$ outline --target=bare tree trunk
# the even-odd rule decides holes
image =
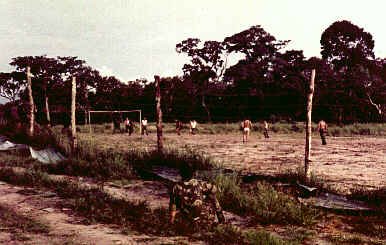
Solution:
[[[162,154],[163,146],[162,127],[162,119],[161,100],[160,81],[160,77],[158,76],[154,76],[156,84],[156,108],[157,134],[157,142],[158,152]]]
[[[76,106],[76,79],[74,76],[72,79],[72,85],[71,111],[71,148],[72,154],[73,154],[77,146],[76,129]]]
[[[35,107],[33,98],[32,89],[32,85],[30,68],[28,65],[27,70],[27,85],[29,101],[29,116],[28,114],[29,122],[29,128],[28,132],[29,136],[33,136],[34,134],[34,111]]]
[[[46,113],[47,125],[49,126],[51,125],[50,114],[49,106],[49,102],[47,94],[45,96],[45,107]]]
[[[205,99],[205,95],[202,95],[201,100],[202,107],[204,108],[207,114],[207,118],[208,122],[209,122],[213,121],[211,119],[211,114],[209,109],[206,104]]]
[[[314,90],[315,70],[316,69],[313,69],[311,75],[311,79],[308,93],[307,106],[307,111],[306,130],[306,134],[305,155],[305,178],[309,180],[310,174],[310,166],[309,168],[311,150],[311,146],[312,120],[311,115],[312,117],[312,103]]]

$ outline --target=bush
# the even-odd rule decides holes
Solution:
[[[264,183],[258,183],[250,188],[249,190],[243,190],[240,186],[240,179],[235,175],[225,176],[227,175],[218,175],[215,182],[221,191],[219,192],[218,197],[221,204],[225,210],[228,210],[240,215],[250,215],[255,217],[255,221],[266,223],[292,224],[305,225],[310,225],[314,223],[318,216],[318,212],[315,210],[298,203],[286,194],[277,192],[271,185]]]
[[[209,240],[209,244],[236,244],[247,245],[251,244],[256,245],[281,245],[292,244],[279,238],[274,236],[267,232],[262,230],[257,231],[251,229],[246,231],[242,231],[238,228],[232,225],[218,225],[214,230]]]

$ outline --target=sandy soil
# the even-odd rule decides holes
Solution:
[[[271,138],[265,139],[259,134],[252,134],[248,143],[243,144],[241,134],[205,135],[199,135],[191,136],[187,134],[178,135],[170,134],[165,135],[165,145],[176,147],[190,146],[212,157],[217,161],[223,163],[225,167],[252,173],[274,175],[290,169],[295,170],[304,163],[304,136],[299,134],[283,135],[271,134]],[[311,158],[312,162],[311,169],[316,175],[322,177],[333,187],[339,191],[347,193],[353,188],[360,187],[371,189],[386,185],[386,138],[374,137],[327,137],[327,145],[322,145],[319,136],[314,134],[312,140]],[[93,143],[102,147],[126,150],[134,146],[149,150],[156,148],[156,136],[154,133],[146,137],[132,136],[121,134],[110,135],[106,134],[99,134],[93,135]]]
[[[17,213],[28,217],[47,225],[49,230],[49,234],[23,234],[25,241],[18,241],[13,238],[11,232],[4,230],[0,230],[0,244],[169,244],[175,244],[179,242],[187,242],[186,238],[182,237],[159,237],[142,234],[133,234],[125,235],[118,229],[113,226],[102,224],[98,224],[86,225],[83,218],[74,215],[70,209],[60,208],[62,200],[53,193],[26,188],[14,186],[0,182],[0,204],[11,208]],[[201,244],[199,242],[194,244]]]

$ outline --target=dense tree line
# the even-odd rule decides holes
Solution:
[[[289,40],[278,40],[260,26],[255,26],[225,38],[221,41],[202,41],[197,38],[189,38],[176,44],[176,51],[187,56],[189,60],[182,68],[184,76],[161,77],[162,108],[166,122],[176,119],[186,120],[193,118],[203,121],[236,121],[246,117],[254,120],[271,119],[304,120],[305,110],[305,96],[311,69],[316,68],[316,78],[314,102],[314,120],[322,119],[339,123],[379,121],[384,120],[384,110],[386,103],[386,58],[376,58],[374,54],[374,42],[371,34],[346,20],[332,23],[322,34],[320,42],[322,58],[312,57],[306,60],[302,50],[285,50]],[[155,91],[154,82],[143,79],[125,82],[113,77],[105,77],[77,57],[24,56],[13,58],[10,64],[15,68],[12,72],[0,73],[0,96],[8,99],[11,105],[24,105],[26,101],[26,67],[30,65],[33,76],[32,81],[38,119],[41,123],[54,121],[53,114],[69,112],[70,100],[70,81],[72,76],[77,76],[77,108],[79,112],[90,110],[117,110],[142,109],[145,116],[152,120],[155,113]]]

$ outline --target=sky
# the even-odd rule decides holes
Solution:
[[[386,18],[385,13],[386,1],[380,0],[236,0],[96,0],[0,0],[0,71],[8,71],[12,68],[8,65],[13,57],[30,55],[65,56],[76,56],[86,61],[88,65],[99,70],[104,75],[113,75],[125,82],[145,77],[152,82],[154,75],[166,76],[181,75],[183,64],[189,61],[187,57],[175,51],[175,44],[193,36],[202,40],[214,40],[221,41],[226,37],[245,30],[254,25],[260,25],[268,32],[280,40],[291,40],[288,49],[303,49],[305,57],[320,56],[320,37],[323,31],[334,22],[340,20],[348,20],[372,34],[375,44],[375,57],[386,58]]]

